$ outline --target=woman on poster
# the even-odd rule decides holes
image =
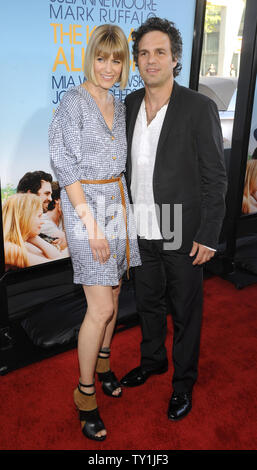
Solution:
[[[126,137],[125,106],[111,94],[110,89],[118,82],[123,90],[126,85],[129,71],[129,50],[127,40],[122,30],[117,26],[105,24],[96,28],[87,46],[85,57],[85,75],[88,81],[67,91],[55,113],[49,130],[50,158],[61,188],[61,198],[65,229],[74,272],[74,282],[83,285],[87,303],[87,312],[80,329],[78,340],[78,355],[80,370],[80,378],[78,387],[74,392],[74,400],[79,411],[82,429],[85,436],[95,440],[104,440],[107,433],[97,407],[94,382],[95,371],[102,383],[103,392],[118,399],[122,393],[121,386],[115,375],[111,370],[109,361],[110,347],[118,310],[118,299],[122,277],[129,267],[141,264],[136,235],[129,210],[129,202],[124,174],[127,154]]]
[[[3,204],[3,224],[5,255],[5,266],[6,270],[28,267],[69,256],[68,250],[64,249],[61,253],[57,248],[40,237],[41,228],[43,223],[42,215],[43,215],[42,201],[39,196],[31,193],[18,193],[8,197]]]
[[[257,212],[257,159],[251,159],[247,161],[245,177],[244,190],[243,195],[242,212],[244,214],[251,214]]]

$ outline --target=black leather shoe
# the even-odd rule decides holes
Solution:
[[[171,397],[168,410],[168,418],[171,420],[176,421],[181,419],[185,417],[190,411],[192,407],[192,393],[190,392],[182,393],[184,392],[179,393],[174,391]]]
[[[132,370],[122,378],[120,382],[124,386],[129,387],[133,387],[141,385],[145,383],[148,378],[152,375],[158,375],[167,372],[168,368],[168,361],[164,361],[158,368],[147,369],[147,368],[140,366]]]

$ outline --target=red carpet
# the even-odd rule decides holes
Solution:
[[[76,350],[67,352],[8,374],[0,378],[1,399],[0,408],[1,425],[0,436],[0,450],[7,450],[157,450],[255,450],[257,446],[256,418],[257,414],[257,376],[256,372],[257,320],[257,285],[251,286],[237,291],[234,286],[218,278],[213,278],[205,281],[204,285],[205,295],[201,350],[199,369],[199,378],[193,394],[193,408],[188,417],[177,423],[170,422],[166,417],[167,406],[171,392],[170,383],[172,372],[172,362],[166,374],[150,378],[146,384],[136,389],[125,389],[122,398],[117,400],[105,396],[97,383],[98,404],[109,435],[103,443],[91,442],[82,435],[73,402],[72,393],[77,383],[78,371]],[[140,339],[141,335],[139,326],[115,335],[112,348],[112,362],[113,368],[119,377],[138,364]],[[172,329],[170,316],[168,320],[169,332],[167,339],[167,349],[171,350]]]

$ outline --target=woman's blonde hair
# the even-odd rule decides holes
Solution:
[[[115,25],[106,24],[97,27],[93,33],[86,48],[84,72],[87,79],[97,85],[96,78],[94,72],[94,58],[100,55],[107,59],[112,53],[115,60],[122,60],[122,70],[120,78],[120,88],[125,89],[128,80],[130,63],[130,59],[128,43],[127,39],[123,31],[120,27]]]
[[[20,267],[24,267],[28,266],[28,256],[25,242],[30,235],[32,218],[38,211],[42,209],[42,203],[40,197],[34,194],[28,193],[17,193],[7,198],[3,205],[2,211],[3,215],[4,249],[5,247],[5,264]]]
[[[245,215],[250,213],[250,197],[254,191],[257,185],[257,160],[253,159],[247,161],[244,188],[243,198],[242,211]]]

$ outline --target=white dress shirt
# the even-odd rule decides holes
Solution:
[[[157,113],[154,118],[148,126],[145,105],[145,100],[143,100],[136,120],[133,137],[131,155],[132,161],[131,192],[138,235],[147,239],[162,239],[156,213],[160,208],[155,207],[153,191],[153,174],[157,147],[163,122],[168,105],[164,105]]]

